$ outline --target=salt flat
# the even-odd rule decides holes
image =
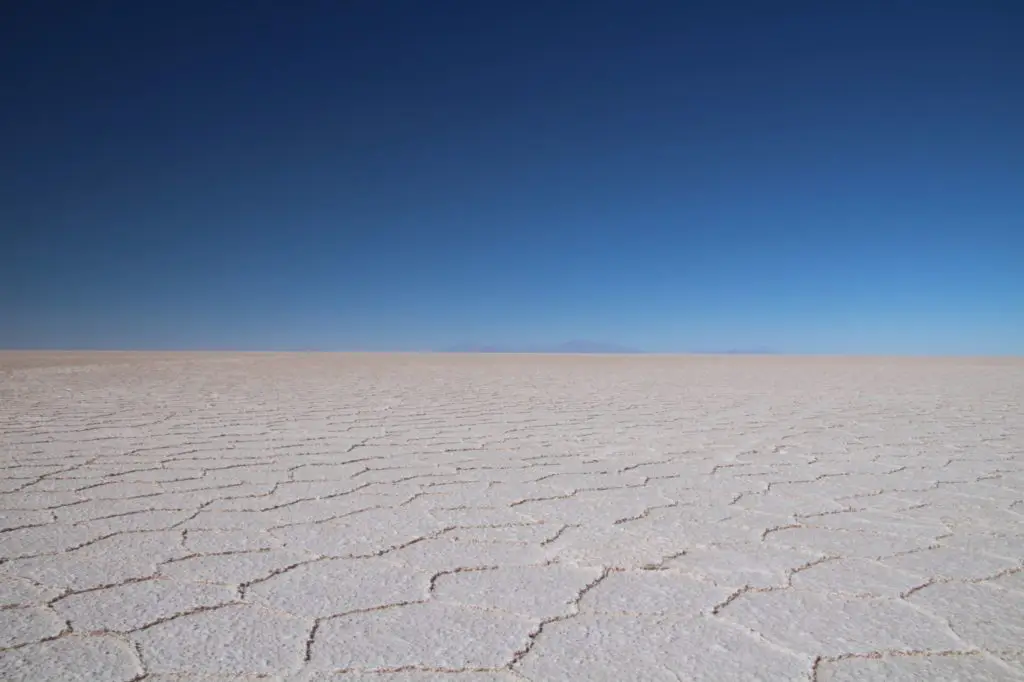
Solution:
[[[459,680],[1024,680],[1024,361],[977,359],[939,360],[808,358],[250,354],[0,353],[0,680]]]

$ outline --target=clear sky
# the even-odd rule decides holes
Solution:
[[[385,0],[133,2],[8,2],[0,21],[2,163],[0,167],[0,347],[430,350],[467,342],[512,346],[589,339],[663,352],[758,347],[802,353],[1024,354],[1024,3],[979,1],[734,2]]]

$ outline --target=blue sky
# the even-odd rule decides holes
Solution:
[[[103,12],[77,4],[18,3],[0,29],[6,106],[0,110],[0,347],[432,350],[466,342],[516,346],[586,338],[664,352],[755,347],[802,353],[1024,354],[1024,6],[1010,2],[889,2],[774,3],[417,1],[251,3],[189,2],[105,4]]]

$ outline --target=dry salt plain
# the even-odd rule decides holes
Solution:
[[[175,680],[535,680],[1017,680],[1024,673],[1024,361],[989,360],[220,354],[44,354],[0,353],[0,680],[170,681]]]

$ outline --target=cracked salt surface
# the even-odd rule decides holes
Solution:
[[[0,680],[140,682],[255,680],[307,681],[720,680],[1024,680],[1024,364],[1019,361],[737,358],[0,353]]]

